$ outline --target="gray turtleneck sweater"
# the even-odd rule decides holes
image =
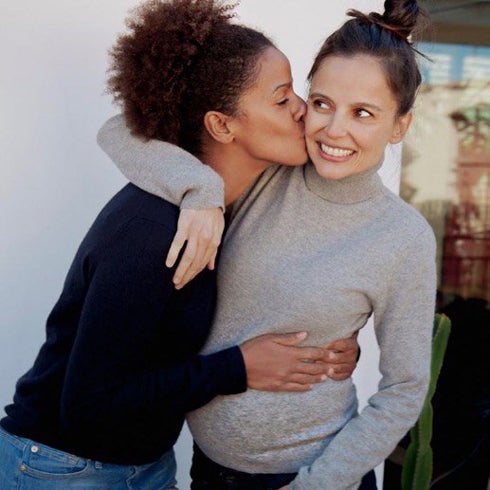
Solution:
[[[375,169],[338,181],[324,180],[310,163],[303,167],[274,167],[265,172],[254,185],[235,205],[223,244],[218,275],[218,304],[212,332],[203,351],[214,352],[263,333],[291,331],[300,328],[309,331],[308,343],[320,345],[348,336],[365,325],[371,313],[381,354],[379,368],[382,375],[378,391],[358,414],[355,388],[351,379],[340,382],[329,380],[306,393],[271,393],[249,390],[243,394],[218,397],[204,407],[188,414],[188,424],[197,443],[211,459],[224,466],[251,473],[274,473],[299,472],[289,487],[293,490],[355,490],[363,475],[383,461],[417,418],[426,393],[429,378],[431,337],[436,283],[435,262],[435,240],[431,229],[418,212],[384,187]],[[143,160],[138,156],[144,143],[132,139],[123,124],[113,123],[100,131],[98,142],[134,183],[146,189],[156,184],[142,176],[141,168],[150,168],[156,180],[166,180],[170,168],[165,168],[167,145],[153,143],[152,154],[147,151]],[[178,157],[180,178],[194,183],[192,168],[198,164],[181,150]]]

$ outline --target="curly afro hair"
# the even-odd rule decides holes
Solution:
[[[232,23],[234,5],[218,0],[148,0],[132,11],[126,22],[129,32],[119,36],[110,53],[112,61],[109,71],[108,90],[114,95],[114,100],[122,105],[126,120],[133,133],[147,139],[155,138],[176,144],[197,155],[202,151],[203,118],[207,111],[214,110],[236,116],[240,96],[256,80],[258,60],[264,51],[274,44],[261,33],[252,29]]]

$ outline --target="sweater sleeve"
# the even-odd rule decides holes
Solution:
[[[160,224],[134,217],[105,250],[94,259],[88,255],[78,267],[88,271],[87,290],[78,325],[77,333],[69,358],[61,401],[61,415],[65,427],[112,426],[145,413],[165,413],[170,417],[182,417],[185,412],[204,405],[218,394],[231,394],[246,390],[246,375],[240,348],[234,347],[209,355],[187,356],[184,343],[189,342],[182,333],[180,314],[188,305],[186,298],[193,294],[198,297],[204,293],[199,280],[180,291],[175,291],[171,282],[172,270],[162,266],[161,257],[169,243],[172,233]],[[193,304],[191,320],[196,322],[196,335],[206,336],[207,327],[197,324],[202,317],[208,318],[207,304],[202,305],[198,302]],[[162,346],[162,352],[155,355],[155,344]],[[70,275],[65,288],[69,289]],[[189,330],[188,316],[185,321]]]
[[[311,466],[301,468],[295,480],[288,487],[293,490],[333,489],[338,490],[357,490],[363,476],[383,461],[417,420],[427,392],[430,375],[431,341],[436,287],[435,242],[432,230],[428,227],[397,255],[397,263],[387,272],[386,283],[380,286],[382,293],[373,301],[375,333],[380,349],[380,371],[382,376],[376,393],[369,399],[368,404],[360,413],[348,422]]]
[[[218,207],[224,208],[224,184],[222,179],[215,171],[188,152],[172,144],[158,140],[151,140],[145,141],[132,135],[125,122],[123,115],[117,115],[106,121],[97,134],[97,141],[99,145],[129,181],[144,190],[160,197],[183,208],[202,209]]]

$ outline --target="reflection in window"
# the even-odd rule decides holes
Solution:
[[[423,43],[419,49],[433,59],[433,63],[423,62],[424,83],[417,101],[414,125],[407,138],[404,150],[404,161],[401,190],[402,197],[415,206],[424,214],[434,228],[438,241],[439,289],[443,305],[457,295],[463,298],[477,297],[490,302],[490,48]]]
[[[426,84],[431,84],[467,80],[490,80],[490,47],[459,45],[431,43],[418,43],[418,49],[423,53],[429,57],[431,61],[422,59],[421,64],[423,79]]]
[[[490,48],[422,43],[417,47],[432,59],[432,63],[422,59],[423,82],[414,111],[414,122],[404,143],[401,187],[400,192],[403,198],[419,209],[433,227],[438,242],[438,308],[452,319],[453,327],[445,360],[434,399],[434,434],[432,444],[434,452],[434,490],[486,490],[489,479],[488,455],[490,451],[488,433],[490,371],[488,351],[490,342]],[[385,471],[385,490],[399,490],[399,485],[386,482],[399,482],[399,476],[393,477],[393,467],[388,465]]]

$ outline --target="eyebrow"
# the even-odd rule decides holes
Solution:
[[[381,108],[374,104],[369,103],[365,102],[356,102],[350,105],[353,107],[363,107],[367,108],[372,109],[378,112],[383,112]],[[330,99],[329,97],[324,94],[317,92],[315,92],[310,94],[308,98],[314,97],[318,97]]]
[[[286,82],[288,83],[284,83],[277,86],[275,88],[273,91],[273,94],[282,88],[291,88],[292,86],[292,82]]]

